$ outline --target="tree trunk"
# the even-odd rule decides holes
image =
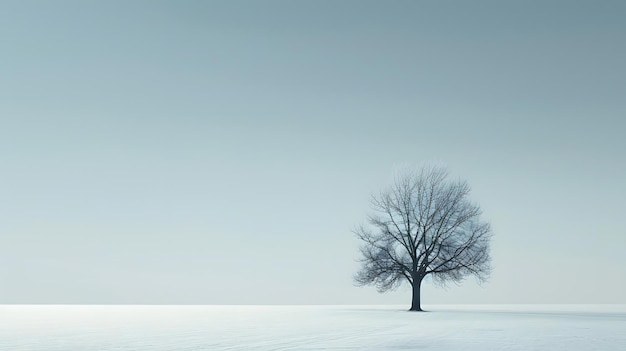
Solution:
[[[410,310],[411,311],[424,311],[421,309],[420,296],[420,289],[422,280],[418,278],[419,279],[413,279],[412,290],[412,304]]]

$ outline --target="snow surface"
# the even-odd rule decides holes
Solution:
[[[0,350],[124,350],[370,350],[626,350],[626,305],[505,305],[425,306],[430,312],[421,313],[407,312],[405,306],[151,306],[31,305],[0,305]]]

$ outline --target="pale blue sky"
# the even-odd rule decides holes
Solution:
[[[0,303],[93,303],[326,304],[409,303],[409,289],[385,295],[352,285],[358,243],[350,231],[368,214],[368,195],[386,186],[398,165],[433,161],[446,163],[454,176],[467,179],[495,232],[492,249],[494,270],[490,282],[479,288],[472,280],[446,290],[424,285],[423,303],[626,303],[626,224],[624,217],[626,158],[626,2],[612,1],[41,1],[3,1],[0,9]]]

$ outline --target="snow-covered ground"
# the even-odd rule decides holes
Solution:
[[[408,313],[405,306],[128,306],[0,305],[0,350],[61,350],[66,351],[89,350],[292,350],[626,350],[626,305],[506,305],[424,306],[431,312],[421,313]]]

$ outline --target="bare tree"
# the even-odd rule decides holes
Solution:
[[[430,276],[435,283],[459,282],[469,275],[473,275],[480,281],[484,281],[490,272],[489,242],[492,234],[489,224],[480,220],[481,212],[479,206],[469,201],[470,186],[464,181],[450,181],[446,170],[438,167],[425,167],[417,171],[404,173],[397,177],[393,185],[387,190],[372,198],[371,202],[374,212],[368,218],[367,225],[361,225],[353,231],[362,243],[360,250],[362,267],[355,276],[355,282],[359,285],[375,285],[379,292],[391,290],[407,281],[412,287],[412,300],[411,311],[421,311],[420,296],[421,283],[425,277]]]

